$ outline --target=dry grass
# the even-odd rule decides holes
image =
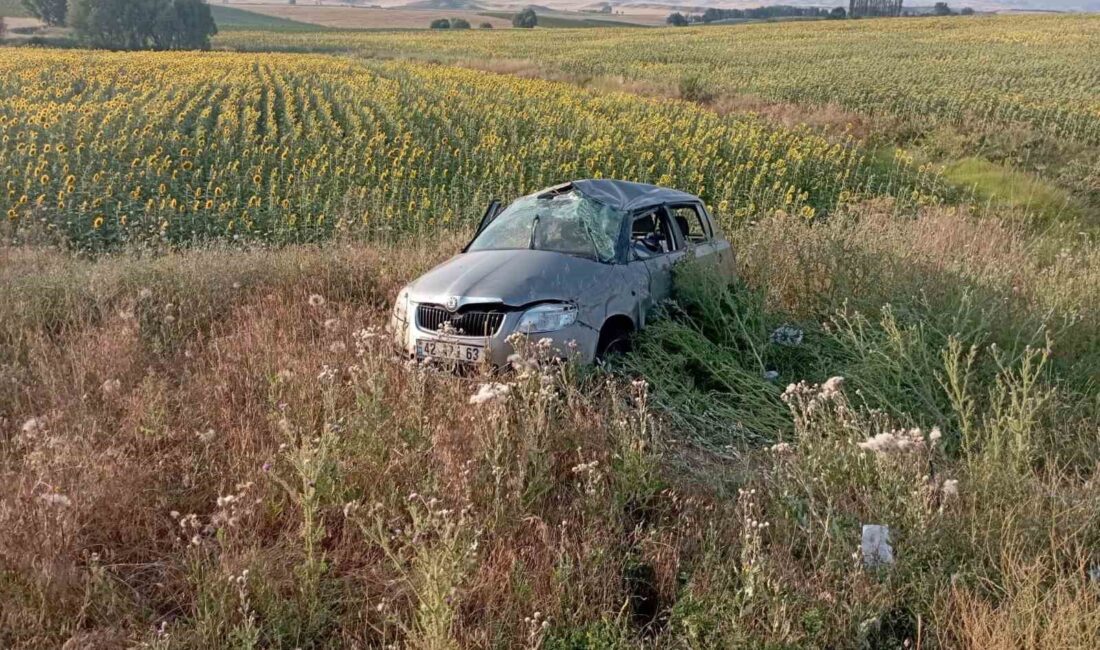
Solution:
[[[779,125],[790,127],[805,125],[833,134],[849,134],[862,139],[897,128],[896,124],[885,118],[872,118],[842,108],[834,104],[820,106],[768,100],[757,97],[719,93],[696,96],[686,91],[684,82],[680,80],[653,81],[634,77],[607,75],[585,76],[553,70],[544,64],[530,60],[500,59],[468,59],[456,61],[454,65],[500,74],[568,83],[607,92],[625,92],[656,99],[681,99],[694,102],[713,110],[720,115],[753,114]]]
[[[624,379],[545,363],[537,370],[491,378],[422,370],[395,357],[381,329],[392,297],[404,281],[458,245],[450,242],[409,250],[359,244],[249,251],[209,251],[83,260],[45,249],[4,249],[0,255],[0,383],[0,645],[7,647],[240,647],[373,646],[389,643],[412,647],[706,647],[778,644],[825,647],[1031,647],[1094,648],[1100,635],[1089,571],[1098,561],[1095,414],[1061,409],[1068,386],[1019,387],[1016,364],[1000,378],[975,386],[968,440],[987,441],[959,452],[932,443],[915,456],[881,457],[856,445],[892,425],[847,393],[809,388],[791,393],[792,449],[702,450],[649,411],[647,390]],[[1088,256],[1053,262],[1015,230],[935,212],[905,223],[870,209],[853,218],[811,228],[776,218],[737,233],[743,266],[759,269],[749,281],[770,287],[767,302],[795,313],[829,309],[846,295],[866,306],[929,282],[933,268],[986,282],[995,295],[1012,278],[1022,285],[1023,304],[1067,308],[1075,300],[1092,301]],[[899,564],[890,571],[866,571],[851,556],[867,521],[894,527]],[[507,382],[511,392],[498,402],[470,403],[480,383]],[[1016,458],[996,451],[1001,430],[1017,431]],[[1037,404],[1034,417],[979,397],[1009,390],[999,404]],[[1078,281],[1060,297],[1048,293],[1073,267]],[[959,480],[957,496],[942,491],[948,478]],[[764,265],[762,256],[784,255],[784,264]],[[1092,324],[1072,332],[1084,346]]]

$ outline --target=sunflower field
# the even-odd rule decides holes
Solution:
[[[54,237],[90,251],[128,244],[186,245],[213,240],[279,243],[315,241],[343,233],[373,237],[421,233],[470,224],[493,197],[505,199],[573,177],[618,177],[679,187],[701,194],[727,222],[779,210],[812,218],[860,196],[890,194],[911,205],[938,201],[940,178],[930,167],[914,167],[901,155],[892,161],[870,156],[853,138],[826,138],[807,129],[777,127],[752,117],[725,117],[686,102],[588,91],[566,84],[411,62],[360,63],[323,55],[227,53],[115,53],[10,49],[0,59],[0,209],[10,233]]]
[[[582,79],[597,76],[636,80],[673,87],[688,76],[715,93],[805,104],[834,104],[863,115],[888,116],[920,129],[936,123],[1001,128],[1018,125],[1074,143],[1100,145],[1100,15],[1028,15],[768,23],[659,29],[607,29],[569,32],[567,38],[558,30],[507,30],[490,33],[380,32],[335,32],[315,35],[230,33],[220,39],[223,47],[350,52],[368,56],[417,56],[456,61],[511,59]]]

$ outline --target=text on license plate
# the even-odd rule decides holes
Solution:
[[[427,357],[471,363],[481,362],[484,348],[480,346],[462,344],[453,342],[424,339],[418,339],[416,343],[416,351],[418,359]]]

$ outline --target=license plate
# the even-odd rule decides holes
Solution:
[[[417,358],[431,358],[469,363],[478,363],[483,359],[484,347],[447,341],[426,339],[418,339],[416,343]]]

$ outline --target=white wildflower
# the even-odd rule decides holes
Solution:
[[[470,404],[481,404],[496,401],[503,401],[511,390],[511,385],[494,382],[480,384],[478,391],[468,399]]]
[[[843,387],[845,381],[843,377],[835,376],[826,381],[821,387],[819,395],[824,399],[835,399],[840,393]]]
[[[857,444],[861,449],[881,455],[885,455],[893,453],[903,453],[921,450],[925,444],[924,438],[920,429],[915,428],[908,431],[894,431],[881,433]]]
[[[793,450],[792,446],[788,443],[784,442],[780,442],[772,446],[770,449],[772,452],[778,455],[785,455],[791,453]]]
[[[323,326],[325,330],[333,331],[337,329],[340,324],[340,320],[336,318],[329,318],[324,321]]]
[[[65,495],[56,493],[48,493],[46,494],[39,495],[39,499],[50,505],[66,507],[71,506],[71,499]]]
[[[347,347],[345,343],[341,341],[337,341],[332,343],[329,347],[329,351],[336,354],[342,353],[346,351]]]
[[[41,417],[32,417],[23,422],[21,427],[21,431],[24,436],[32,437],[45,431],[46,427],[46,420]]]
[[[957,497],[959,493],[959,481],[956,479],[948,479],[943,482],[942,489],[943,495],[947,498]]]
[[[101,392],[106,396],[112,395],[118,392],[121,388],[121,381],[116,378],[105,380],[101,386]]]
[[[201,441],[205,443],[209,443],[213,441],[216,436],[216,432],[212,427],[207,429],[196,433],[196,435]]]
[[[929,441],[934,444],[940,441],[942,437],[941,430],[937,427],[933,427],[928,436]]]
[[[309,306],[317,308],[324,306],[326,302],[325,298],[319,294],[311,294],[308,299]]]

